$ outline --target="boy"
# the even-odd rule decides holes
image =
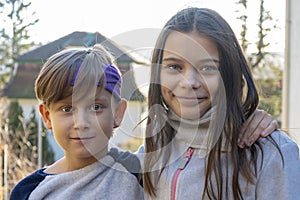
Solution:
[[[50,57],[41,70],[35,83],[36,96],[40,101],[39,110],[47,129],[52,130],[55,139],[64,152],[64,157],[47,167],[39,170],[25,178],[16,185],[11,194],[11,200],[18,199],[91,199],[143,199],[143,190],[133,172],[138,173],[139,169],[139,160],[132,154],[120,152],[115,149],[108,150],[108,142],[113,132],[113,128],[120,126],[126,107],[126,101],[120,98],[121,78],[119,71],[112,64],[113,57],[99,44],[91,48],[81,48],[64,50]]]

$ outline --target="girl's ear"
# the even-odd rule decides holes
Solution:
[[[42,117],[46,128],[48,129],[52,129],[52,127],[50,115],[49,108],[43,103],[42,102],[39,106],[39,111]]]
[[[117,104],[115,112],[114,127],[115,128],[119,127],[121,123],[124,116],[125,110],[126,112],[127,105],[127,101],[123,99],[121,99],[121,101]]]

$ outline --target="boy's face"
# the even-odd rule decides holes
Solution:
[[[126,108],[126,102],[122,100],[120,102],[116,102],[109,91],[104,90],[95,96],[94,94],[85,96],[76,102],[72,101],[72,96],[71,96],[52,104],[49,108],[42,104],[40,106],[40,110],[45,124],[48,129],[52,129],[55,138],[58,144],[63,148],[66,157],[75,158],[87,158],[94,157],[99,159],[105,155],[107,151],[108,142],[112,134],[114,126],[119,126]]]

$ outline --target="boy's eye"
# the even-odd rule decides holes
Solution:
[[[182,69],[180,65],[175,64],[174,64],[167,65],[167,68],[173,70],[181,70]]]
[[[67,113],[72,111],[72,107],[70,106],[66,106],[62,108],[62,111]]]
[[[103,106],[99,104],[95,104],[91,106],[91,110],[95,111],[99,111],[103,109]]]

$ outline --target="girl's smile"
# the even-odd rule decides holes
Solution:
[[[194,97],[196,98],[190,97],[178,96],[176,97],[177,99],[180,103],[181,104],[188,105],[186,106],[191,105],[196,105],[201,103],[207,99],[208,98]]]

